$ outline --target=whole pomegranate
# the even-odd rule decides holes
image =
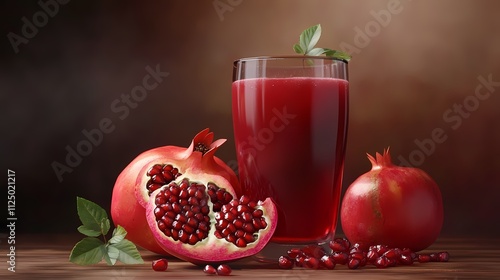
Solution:
[[[372,169],[355,180],[347,189],[341,205],[341,225],[346,236],[351,242],[360,244],[366,248],[373,245],[384,244],[391,247],[408,248],[416,252],[424,249],[431,245],[438,237],[443,223],[443,208],[441,192],[433,179],[421,169],[408,167],[401,167],[392,164],[389,149],[382,154],[376,153],[376,158],[368,154],[368,158],[372,164]]]
[[[115,225],[120,225],[127,230],[127,238],[137,245],[156,253],[161,254],[167,253],[156,242],[147,223],[145,210],[151,193],[162,186],[174,181],[179,182],[185,178],[204,184],[216,181],[218,186],[235,196],[241,194],[238,179],[232,169],[220,159],[214,156],[217,149],[224,143],[225,139],[213,141],[214,135],[208,129],[204,129],[195,136],[188,148],[173,146],[165,146],[152,149],[142,153],[133,160],[119,175],[114,186],[111,204],[111,216]]]

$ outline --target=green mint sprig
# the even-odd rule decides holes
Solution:
[[[70,254],[69,261],[79,265],[91,265],[99,263],[104,259],[108,265],[114,265],[117,260],[125,264],[144,264],[143,260],[136,246],[130,241],[124,238],[127,233],[125,229],[119,225],[113,230],[112,237],[106,241],[106,235],[110,229],[110,221],[106,212],[103,208],[91,201],[77,197],[77,212],[82,224],[78,229],[79,232],[87,236],[77,243],[73,248]],[[102,239],[96,238],[102,235]]]
[[[319,56],[324,54],[328,57],[332,57],[334,58],[343,60],[348,62],[352,57],[348,54],[341,51],[324,48],[317,48],[315,47],[319,40],[321,36],[321,25],[319,24],[308,28],[301,33],[298,44],[294,44],[293,48],[296,53],[305,55],[310,56]]]

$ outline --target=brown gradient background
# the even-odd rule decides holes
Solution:
[[[59,7],[59,12],[16,54],[6,37],[9,32],[20,34],[24,16],[30,19],[40,8],[36,2],[5,1],[1,10],[0,94],[1,118],[0,156],[3,170],[16,170],[17,185],[16,194],[17,234],[33,232],[76,233],[78,222],[74,197],[81,196],[94,201],[109,209],[113,184],[120,171],[141,151],[167,144],[186,146],[194,134],[203,128],[210,127],[218,137],[229,140],[217,154],[227,162],[234,162],[235,156],[231,115],[231,69],[233,60],[246,56],[292,54],[292,48],[302,29],[321,22],[324,31],[319,46],[339,49],[342,42],[355,45],[356,27],[363,29],[375,19],[371,13],[386,9],[389,0],[371,1],[243,1],[219,18],[211,0],[199,1],[145,1],[138,3],[115,1],[73,1]],[[419,166],[435,178],[441,188],[445,210],[443,236],[500,236],[498,209],[500,194],[500,109],[500,86],[466,118],[460,116],[461,124],[455,130],[442,114],[473,95],[480,76],[492,75],[492,81],[500,81],[500,2],[464,0],[416,1],[401,0],[402,10],[354,56],[350,65],[350,120],[344,182],[344,190],[356,177],[369,170],[370,166],[365,154],[379,152],[390,145],[394,158],[401,156],[408,160],[411,153],[418,149],[414,141],[429,138],[433,129],[442,128],[447,137]],[[67,145],[75,147],[84,137],[80,131],[95,129],[103,118],[111,118],[115,127],[88,156],[59,182],[51,166],[52,161],[64,162]],[[109,104],[141,83],[148,65],[154,67],[171,74],[123,121],[111,109]],[[6,208],[6,188],[4,183],[1,206]],[[2,223],[7,220],[2,209]]]

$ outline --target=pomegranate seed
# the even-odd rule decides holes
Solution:
[[[247,195],[242,195],[240,198],[240,204],[245,205],[249,205],[247,204],[251,201],[250,197],[246,196]]]
[[[376,248],[376,252],[380,255],[382,255],[387,251],[389,250],[389,247],[385,245],[376,245],[375,248]]]
[[[376,261],[376,260],[379,256],[377,252],[374,250],[369,250],[366,257],[368,262],[372,263]]]
[[[337,264],[341,264],[344,265],[346,264],[348,260],[348,256],[347,253],[341,252],[334,252],[332,255],[333,258]]]
[[[198,237],[198,241],[204,239],[207,235],[206,231],[203,231],[199,229],[198,228],[195,232],[196,236]]]
[[[329,242],[329,247],[335,252],[346,252],[348,251],[350,247],[350,243],[347,239],[343,238],[337,238]]]
[[[230,202],[233,198],[233,196],[228,192],[224,192],[224,204],[226,204]]]
[[[168,260],[163,258],[162,259],[154,260],[152,263],[152,269],[155,271],[166,271],[168,267]]]
[[[256,230],[255,229],[251,223],[245,223],[242,228],[243,228],[244,231],[248,233],[252,233]]]
[[[229,222],[233,222],[236,217],[235,216],[235,215],[230,212],[226,213],[225,212],[224,219],[227,220]]]
[[[241,229],[243,227],[244,223],[242,219],[235,219],[233,222],[234,226],[239,229]]]
[[[182,226],[182,230],[188,234],[190,234],[194,233],[195,229],[187,224],[183,224]]]
[[[305,259],[306,257],[302,255],[299,255],[295,258],[295,262],[296,266],[301,267],[305,266],[304,265]]]
[[[163,217],[163,216],[165,213],[162,208],[158,207],[157,206],[154,210],[154,215],[155,213],[156,218],[160,218]]]
[[[226,236],[225,240],[234,244],[236,242],[237,238],[233,235],[229,235],[227,236]]]
[[[389,262],[387,258],[388,257],[382,256],[375,260],[374,265],[378,268],[387,268],[389,266]]]
[[[348,264],[348,268],[351,269],[356,269],[360,266],[361,260],[355,258],[351,258],[350,260],[349,258]]]
[[[320,262],[317,258],[313,257],[306,257],[304,260],[304,265],[306,268],[313,269],[317,269],[319,266]]]
[[[243,237],[247,243],[250,243],[255,241],[255,237],[252,235],[254,234],[244,233]]]
[[[278,260],[278,264],[280,268],[287,269],[292,269],[294,265],[294,261],[291,257],[287,256],[280,256]]]
[[[439,259],[438,254],[434,253],[432,253],[428,256],[430,256],[430,260],[431,262],[435,262],[439,261]]]
[[[394,248],[392,249],[390,249],[386,251],[383,255],[389,259],[397,259],[399,257],[400,253],[400,251]]]
[[[188,238],[188,239],[187,243],[191,245],[195,245],[199,240],[198,236],[195,234],[190,234]]]
[[[439,253],[438,254],[438,260],[441,262],[447,262],[449,261],[449,257],[450,257],[448,252],[441,252]]]
[[[254,217],[259,218],[263,216],[263,211],[261,209],[257,209],[255,210],[254,210],[252,214],[253,216]]]
[[[320,262],[321,266],[325,268],[330,270],[335,268],[336,263],[335,262],[332,256],[326,255],[324,255],[320,260]]]
[[[150,176],[155,175],[161,173],[162,167],[160,164],[156,164],[154,165],[147,171],[147,175]]]
[[[210,265],[206,265],[203,270],[206,274],[214,275],[218,272],[217,271],[214,267]]]
[[[353,252],[355,253],[351,253],[349,256],[349,258],[353,258],[357,259],[361,261],[364,257],[364,254],[361,252]]]
[[[227,265],[225,264],[221,264],[223,265],[219,265],[217,269],[217,274],[219,275],[226,276],[230,275],[232,271],[230,267]]]
[[[244,238],[237,238],[235,244],[238,247],[242,248],[247,246],[247,243]]]
[[[238,238],[242,238],[244,237],[245,233],[243,230],[239,229],[233,234]]]
[[[418,257],[418,262],[423,263],[429,262],[431,259],[429,255],[421,254],[419,254]]]
[[[413,264],[413,257],[412,259],[411,254],[401,254],[399,258],[399,263],[403,264],[404,265],[409,265]]]
[[[303,253],[301,251],[299,248],[293,248],[287,251],[287,255],[291,258],[295,258]]]
[[[265,228],[267,227],[267,223],[264,218],[261,218],[260,223],[260,228],[264,229]]]

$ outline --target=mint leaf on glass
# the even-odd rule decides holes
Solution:
[[[319,24],[309,28],[302,32],[302,33],[299,38],[299,45],[306,55],[307,54],[312,50],[319,40],[321,36],[321,28],[320,24]]]
[[[125,239],[127,232],[122,226],[118,225],[113,231],[111,238],[106,242],[106,235],[111,228],[110,221],[106,212],[103,208],[91,201],[77,197],[77,212],[83,225],[80,226],[76,229],[81,233],[87,236],[77,243],[72,250],[69,258],[70,262],[80,265],[91,265],[99,263],[104,259],[108,265],[115,265],[117,260],[125,264],[142,264],[143,260],[136,246],[130,241]],[[103,240],[97,238],[101,235]]]
[[[321,25],[319,24],[308,28],[301,33],[298,44],[294,44],[293,48],[296,53],[305,55],[306,56],[319,56],[324,54],[325,56],[343,60],[348,62],[352,57],[348,54],[341,51],[324,48],[315,48],[321,36]]]

